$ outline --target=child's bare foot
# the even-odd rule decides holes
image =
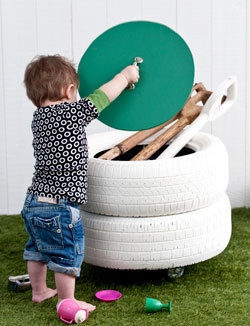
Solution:
[[[93,305],[83,301],[75,300],[81,309],[86,309],[90,312],[94,311],[96,308],[97,307]]]
[[[38,303],[40,303],[45,300],[55,296],[56,294],[57,296],[57,290],[55,289],[47,288],[45,292],[35,294],[33,293],[32,297],[32,301]]]

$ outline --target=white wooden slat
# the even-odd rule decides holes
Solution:
[[[71,0],[37,0],[37,6],[36,10],[37,20],[36,24],[37,32],[37,46],[38,54],[60,54],[72,59],[72,38],[71,23],[72,19],[71,14]]]
[[[176,27],[177,23],[176,19],[177,15],[177,1],[173,0],[157,0],[151,1],[143,0],[142,3],[142,19],[144,20],[151,21],[163,24],[176,31]]]
[[[246,80],[245,78],[246,86],[246,112],[245,110],[246,118],[246,141],[245,145],[246,157],[246,181],[245,196],[245,200],[244,205],[248,207],[250,207],[250,112],[250,59],[250,22],[249,24],[250,18],[250,9],[249,2],[246,6],[247,27],[246,36],[247,34],[246,43]]]
[[[82,56],[87,49],[90,44],[101,34],[107,29],[107,8],[106,1],[98,0],[87,1],[77,0],[72,0],[72,24],[73,46],[74,61],[78,65]],[[98,120],[95,120],[86,128],[87,134],[92,134],[90,133],[109,131],[107,130],[111,129]]]
[[[177,31],[183,38],[186,42],[190,49],[193,55],[195,66],[195,82],[199,82],[201,81],[205,84],[208,89],[211,87],[211,66],[212,62],[211,53],[211,7],[211,1],[204,1],[202,4],[202,11],[200,5],[197,5],[197,1],[193,0],[186,1],[184,0],[179,0],[177,9],[178,10],[177,25]]]
[[[0,154],[1,152],[0,159],[0,214],[6,213],[6,208],[8,205],[8,193],[7,164],[6,157],[7,157],[6,134],[6,116],[5,112],[4,89],[4,69],[3,54],[2,56],[3,48],[2,35],[0,32],[0,118]],[[0,27],[2,30],[2,1],[0,1]]]
[[[30,132],[30,105],[26,98],[25,91],[23,85],[23,75],[25,67],[27,63],[36,51],[36,38],[35,29],[30,27],[35,25],[35,19],[34,15],[35,9],[35,2],[31,0],[18,1],[10,1],[2,0],[2,21],[1,28],[3,47],[2,55],[3,55],[4,102],[5,110],[6,136],[6,143],[7,153],[6,157],[8,186],[6,190],[8,198],[8,203],[5,209],[6,213],[18,213],[21,209],[26,189],[32,173],[32,151],[29,145],[31,141]]]
[[[30,128],[31,121],[34,108],[27,99],[25,95],[25,90],[22,84],[24,69],[33,56],[37,54],[47,54],[60,53],[66,56],[72,55],[71,43],[71,27],[70,4],[70,0],[49,2],[38,0],[37,2],[31,0],[27,1],[19,1],[14,7],[12,2],[4,2],[3,36],[4,40],[4,53],[5,61],[4,65],[7,77],[7,83],[5,83],[6,105],[6,115],[8,135],[7,140],[8,151],[7,155],[8,173],[8,178],[9,212],[20,210],[27,187],[30,183],[33,170],[33,159],[31,143],[32,138]],[[26,10],[20,15],[24,7]],[[23,41],[20,47],[20,40]],[[15,19],[10,19],[14,15]]]
[[[212,29],[211,24],[211,1],[204,1],[202,4],[202,11],[200,5],[197,5],[197,0],[191,0],[187,1],[183,0],[177,0],[178,5],[177,8],[178,12],[177,21],[177,31],[183,38],[189,47],[192,53],[194,61],[195,70],[194,83],[202,82],[208,90],[212,90],[211,85],[211,77],[212,55],[212,37],[211,33]],[[202,131],[211,133],[211,124],[206,124]]]
[[[73,46],[74,58],[77,64],[78,64],[83,54],[91,43],[102,33],[107,29],[107,9],[106,1],[100,0],[85,1],[79,0],[72,0],[72,32]]]
[[[239,93],[237,103],[224,115],[219,119],[212,123],[212,133],[220,138],[225,144],[229,152],[230,168],[230,181],[228,189],[228,193],[233,206],[243,206],[245,203],[244,199],[245,185],[246,153],[245,149],[246,139],[246,130],[245,126],[246,112],[246,104],[245,100],[246,88],[245,82],[246,78],[245,66],[246,58],[246,0],[223,0],[219,1],[213,0],[212,5],[212,22],[213,26],[212,39],[212,83],[214,87],[229,75],[236,75],[238,79],[239,89]]]
[[[111,0],[106,0],[107,2],[107,14],[108,12],[107,19],[108,27],[110,28],[111,27],[118,24],[130,21],[141,20],[142,18],[142,0],[138,1],[130,0],[123,1]]]

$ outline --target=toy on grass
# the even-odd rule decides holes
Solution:
[[[95,295],[96,298],[102,301],[108,302],[115,301],[121,298],[123,294],[118,291],[114,290],[100,290],[102,291],[98,291]]]
[[[172,302],[170,301],[166,304],[161,303],[161,301],[154,298],[146,298],[146,304],[145,308],[147,313],[153,313],[161,311],[164,307],[165,308],[167,309],[170,314],[172,310]]]
[[[8,288],[15,291],[16,292],[26,290],[30,288],[31,286],[30,280],[29,278],[29,274],[25,274],[23,275],[13,276],[9,276],[8,279]]]
[[[73,322],[77,324],[81,323],[87,319],[89,314],[88,310],[86,309],[81,309],[77,303],[74,300],[70,299],[65,299],[60,302],[60,303],[57,308],[57,312],[60,319],[62,321],[68,324],[72,324]]]

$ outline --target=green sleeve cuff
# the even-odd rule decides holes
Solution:
[[[98,89],[96,90],[95,90],[93,94],[91,94],[88,96],[87,97],[95,106],[98,109],[99,113],[104,109],[110,104],[109,98],[107,96],[102,90]]]

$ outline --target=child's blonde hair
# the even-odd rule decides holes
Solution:
[[[77,90],[79,86],[79,78],[73,63],[64,57],[57,55],[51,55],[47,56],[41,55],[36,57],[30,62],[26,68],[24,76],[24,82],[26,87],[26,91],[28,98],[32,101],[35,106],[40,107],[45,100],[57,101],[62,99],[63,95],[63,89],[73,83]]]

